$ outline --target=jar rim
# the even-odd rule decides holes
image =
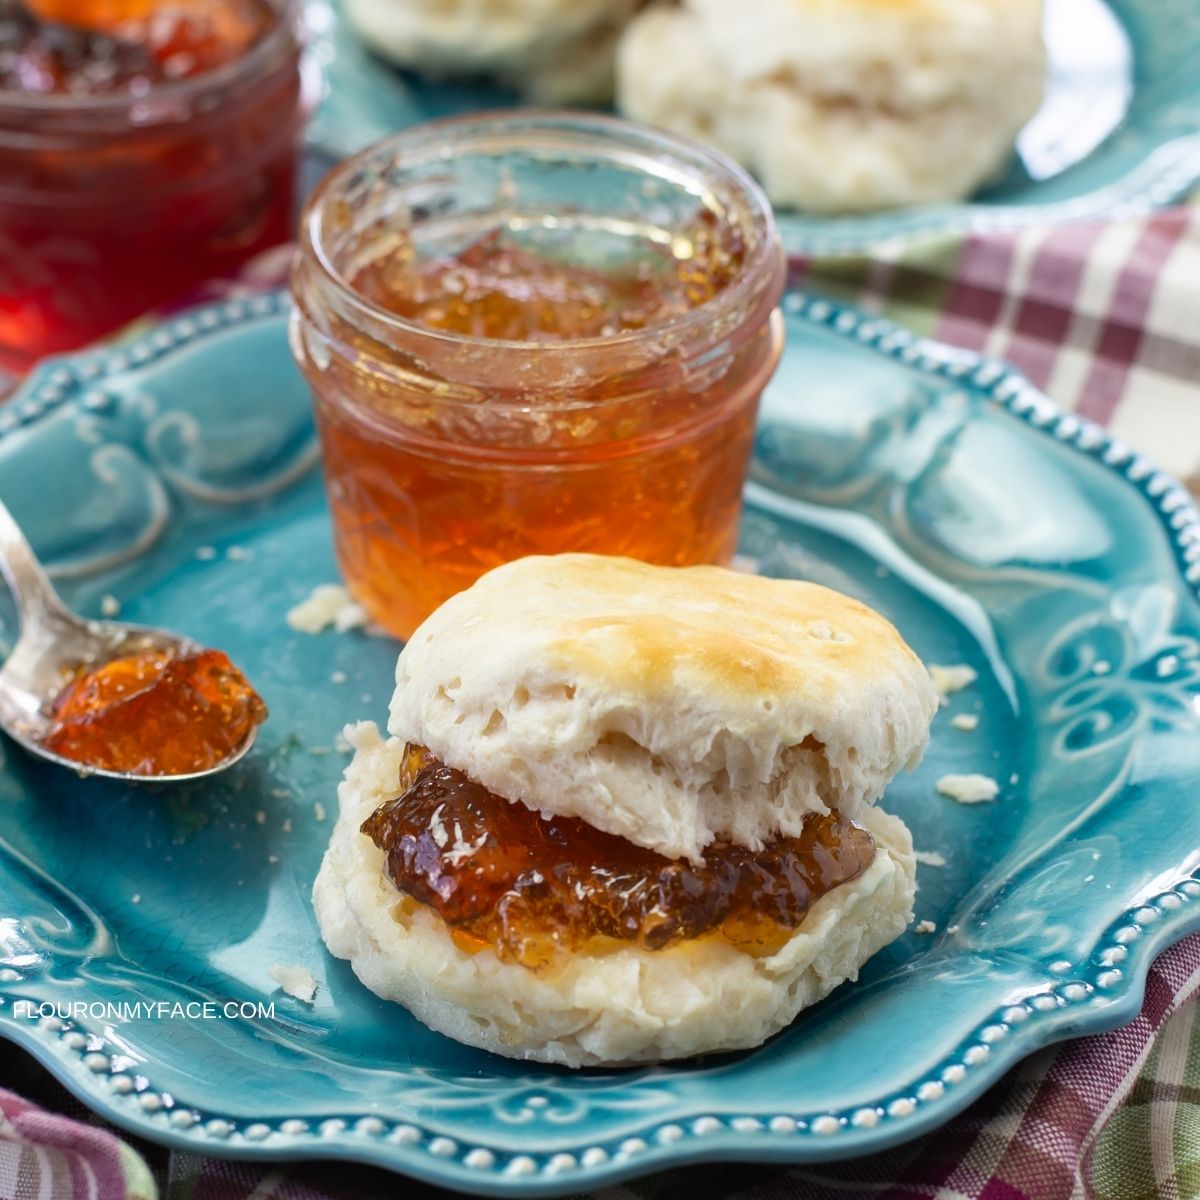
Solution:
[[[510,108],[430,120],[391,135],[336,165],[316,186],[305,205],[299,224],[301,254],[310,251],[326,283],[331,284],[339,301],[365,316],[374,327],[448,348],[488,348],[515,354],[579,353],[601,348],[608,351],[670,334],[677,337],[709,325],[727,313],[738,311],[762,286],[761,274],[778,259],[781,291],[783,256],[771,205],[762,189],[744,168],[715,148],[685,137],[609,115],[568,110]],[[428,160],[450,157],[456,147],[470,147],[472,135],[482,141],[505,137],[514,150],[542,135],[573,132],[611,139],[614,146],[646,153],[661,163],[670,162],[730,184],[742,200],[756,243],[735,282],[695,308],[638,329],[553,342],[490,338],[437,329],[394,313],[358,291],[334,261],[322,235],[320,219],[325,202],[372,160],[424,151]],[[467,136],[458,144],[446,140],[456,134]],[[777,292],[769,301],[772,309],[778,300]]]
[[[248,52],[211,71],[154,86],[140,96],[119,92],[96,95],[80,95],[68,93],[30,93],[0,88],[0,115],[6,112],[46,116],[105,116],[124,113],[139,105],[187,101],[238,83],[255,74],[264,62],[294,41],[297,26],[302,20],[304,0],[283,0],[277,4],[278,18],[263,38],[252,46]]]

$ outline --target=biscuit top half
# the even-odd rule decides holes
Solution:
[[[938,699],[925,668],[890,623],[859,601],[817,585],[748,575],[713,567],[663,568],[620,558],[574,554],[528,558],[499,567],[447,602],[418,629],[400,656],[389,729],[395,736],[422,746],[498,794],[549,815],[572,816],[670,857],[701,860],[705,845],[720,837],[757,849],[774,836],[799,834],[806,814],[838,808],[849,816],[875,800],[895,773],[921,756]]]

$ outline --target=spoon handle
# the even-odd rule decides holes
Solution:
[[[21,625],[34,622],[43,617],[54,617],[64,614],[65,609],[46,573],[20,529],[4,504],[0,501],[0,573],[13,593]]]

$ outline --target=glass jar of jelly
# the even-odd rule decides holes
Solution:
[[[227,275],[262,249],[288,240],[291,228],[302,113],[299,0],[0,0],[0,374],[21,374],[41,357],[88,343],[211,278]]]
[[[759,398],[780,357],[784,327],[777,309],[787,269],[768,204],[752,180],[730,161],[700,146],[598,115],[508,112],[436,122],[395,136],[338,166],[316,189],[301,220],[300,251],[293,278],[292,350],[313,389],[338,560],[350,590],[380,625],[404,638],[439,604],[496,565],[529,554],[588,551],[677,565],[727,561],[733,556]]]

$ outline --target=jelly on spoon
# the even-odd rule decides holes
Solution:
[[[230,767],[250,750],[267,708],[237,668],[221,653],[164,630],[112,621],[86,620],[66,609],[8,510],[0,503],[0,570],[16,600],[21,635],[0,672],[0,728],[32,754],[80,773],[134,782],[179,782],[209,776]]]

